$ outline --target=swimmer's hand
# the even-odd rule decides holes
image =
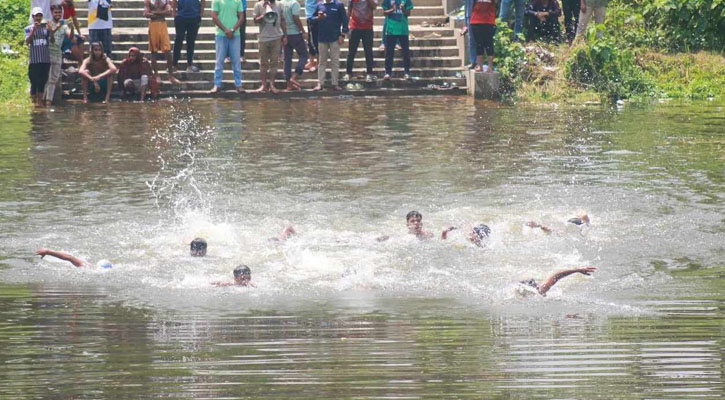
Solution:
[[[49,251],[50,250],[43,248],[41,248],[37,250],[36,253],[38,255],[42,258],[41,259],[48,255]]]
[[[551,233],[552,231],[552,229],[546,226],[540,224],[534,221],[530,221],[526,223],[526,226],[533,228],[539,228],[546,233]]]
[[[391,237],[388,235],[384,235],[377,238],[376,239],[377,242],[382,242],[386,241]]]
[[[591,274],[592,273],[596,271],[598,269],[595,267],[590,266],[588,267],[579,268],[575,271],[585,275],[590,276]]]
[[[448,233],[458,228],[455,226],[449,226],[443,230],[441,234],[441,239],[446,241]]]

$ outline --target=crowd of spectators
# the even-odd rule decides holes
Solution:
[[[30,56],[28,74],[31,85],[30,93],[37,106],[48,106],[59,97],[62,74],[77,72],[80,77],[84,103],[90,100],[108,101],[115,87],[122,98],[143,100],[158,97],[161,84],[156,55],[161,52],[166,61],[167,79],[170,84],[181,84],[177,76],[182,49],[186,44],[186,73],[199,73],[199,66],[194,63],[195,44],[206,6],[206,0],[144,0],[143,16],[148,19],[148,58],[135,46],[129,49],[126,57],[117,64],[113,59],[113,20],[111,0],[88,0],[87,35],[82,35],[73,0],[32,0],[30,24],[25,30]],[[285,90],[302,90],[299,80],[305,71],[316,72],[318,83],[313,90],[324,90],[328,68],[331,73],[331,89],[339,90],[340,49],[349,35],[344,81],[351,80],[358,47],[362,43],[365,60],[365,80],[370,83],[377,79],[373,70],[373,19],[375,10],[379,5],[384,16],[381,49],[385,55],[384,81],[392,79],[395,49],[401,50],[403,61],[403,79],[411,79],[410,34],[408,18],[414,8],[413,0],[347,0],[347,6],[340,0],[305,0],[306,27],[301,21],[299,0],[258,0],[253,9],[253,21],[259,28],[260,87],[255,92],[279,92],[275,80],[281,55],[283,57]],[[482,72],[493,72],[495,23],[497,17],[506,21],[514,10],[513,30],[516,38],[526,30],[527,40],[570,41],[584,32],[592,14],[597,23],[603,22],[607,0],[562,0],[563,8],[554,0],[512,0],[464,0],[465,16],[464,33],[469,32],[470,67]],[[242,65],[245,51],[247,0],[212,0],[211,16],[215,29],[215,56],[214,79],[210,94],[222,90],[223,73],[226,62],[230,64],[237,92],[242,92]],[[175,38],[172,49],[166,18],[174,20]],[[80,66],[62,69],[64,55]],[[563,9],[565,31],[563,35],[559,24]],[[298,60],[293,70],[293,59],[296,52]],[[89,52],[84,56],[87,40]]]

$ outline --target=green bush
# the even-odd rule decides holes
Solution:
[[[638,95],[654,94],[654,85],[637,64],[632,50],[620,48],[610,36],[604,35],[605,29],[602,25],[590,26],[587,32],[587,42],[574,48],[566,64],[566,77],[569,81],[584,87],[595,89],[606,101],[613,102]]]
[[[504,21],[497,21],[496,29],[496,33],[494,37],[494,50],[495,54],[494,63],[499,74],[501,91],[504,97],[512,97],[517,89],[522,85],[522,72],[524,64],[526,60],[526,54],[520,42],[513,41],[513,31]]]
[[[639,0],[642,4],[642,14],[648,28],[664,39],[664,45],[673,50],[678,51],[711,50],[721,51],[725,50],[725,0]]]
[[[2,0],[0,3],[0,44],[5,43],[10,44],[15,51],[21,51],[25,49],[23,43],[25,38],[24,33],[24,28],[29,24],[30,4],[30,0]]]

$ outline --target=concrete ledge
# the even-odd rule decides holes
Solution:
[[[485,72],[477,72],[473,70],[468,70],[466,73],[466,77],[468,90],[468,94],[479,99],[496,100],[500,99],[500,80],[498,72],[493,72],[489,73]]]
[[[238,93],[232,90],[224,90],[215,94],[211,94],[206,91],[188,91],[176,93],[162,93],[160,99],[204,98],[211,99],[221,98],[228,99],[257,99],[261,98],[274,99],[289,99],[362,97],[413,96],[448,95],[454,95],[458,96],[466,94],[466,88],[454,88],[391,88],[335,91],[328,89],[321,91],[316,91],[308,90],[289,92],[281,92],[276,94],[268,93]],[[63,98],[73,101],[82,99],[82,95],[77,92],[72,95]],[[118,95],[115,91],[111,98],[118,99]]]

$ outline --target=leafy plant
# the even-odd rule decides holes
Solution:
[[[654,94],[654,85],[637,63],[634,54],[631,50],[620,48],[611,37],[603,34],[605,29],[603,25],[594,25],[587,30],[587,43],[581,44],[573,50],[566,64],[566,77],[570,82],[595,89],[605,100],[612,102],[637,95]]]
[[[496,29],[496,33],[494,37],[494,50],[495,54],[494,63],[499,73],[501,93],[506,97],[512,97],[517,89],[522,85],[522,72],[526,59],[526,55],[523,47],[520,41],[513,41],[513,31],[504,21],[497,21]]]
[[[658,35],[664,38],[666,44],[671,50],[682,51],[690,51],[702,49],[721,51],[725,50],[725,0],[643,0],[642,14],[649,29],[656,31]]]

